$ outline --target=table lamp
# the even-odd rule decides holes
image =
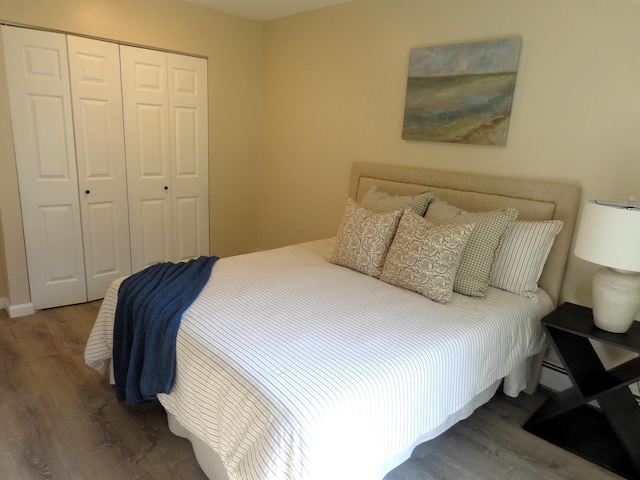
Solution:
[[[596,326],[603,330],[615,333],[624,333],[629,329],[640,309],[640,253],[640,205],[633,205],[634,197],[629,197],[628,203],[622,203],[594,200],[590,200],[585,203],[579,228],[574,252],[577,257],[605,267],[596,272],[593,278],[592,293],[594,322]]]

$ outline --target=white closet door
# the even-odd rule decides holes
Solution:
[[[173,250],[171,204],[171,181],[167,75],[167,53],[127,46],[120,46],[124,107],[124,113],[130,222],[132,267],[134,273],[150,265],[160,262],[173,260]]]
[[[126,172],[119,49],[117,44],[79,37],[67,36],[73,112],[76,140],[76,150],[84,244],[87,291],[88,301],[103,298],[110,283],[115,279],[131,273]]]
[[[168,53],[170,136],[171,140],[172,166],[173,237],[175,261],[182,261],[209,254],[209,209],[208,186],[208,137],[207,114],[207,63],[205,59]]]
[[[33,305],[37,309],[84,302],[87,298],[86,294],[81,227],[67,58],[65,35],[4,26],[2,28],[16,157],[31,294]]]

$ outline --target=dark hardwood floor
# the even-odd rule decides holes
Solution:
[[[4,310],[0,310],[0,480],[42,479],[79,480],[143,479],[202,480],[206,478],[196,463],[189,441],[175,436],[168,430],[165,413],[158,403],[130,406],[117,402],[113,387],[95,371],[85,366],[83,359],[84,346],[101,302],[84,304],[41,311],[32,316],[10,319]],[[512,399],[498,393],[489,403],[436,439],[418,446],[409,460],[388,474],[385,480],[575,479],[580,480],[620,478],[522,430],[521,425],[549,394],[540,389],[535,395]]]

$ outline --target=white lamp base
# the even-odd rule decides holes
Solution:
[[[593,278],[592,290],[594,322],[597,327],[608,332],[623,333],[629,329],[640,309],[640,273],[630,272],[605,267],[597,271]]]

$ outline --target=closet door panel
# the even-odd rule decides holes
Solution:
[[[87,299],[86,293],[80,212],[67,58],[65,37],[61,34],[4,26],[2,30],[21,203],[31,296],[34,307],[38,309],[83,302]]]
[[[39,229],[44,241],[46,254],[42,267],[46,269],[46,278],[53,284],[57,283],[62,284],[75,280],[78,267],[75,261],[74,245],[67,242],[68,232],[73,230],[77,225],[75,213],[69,205],[63,205],[55,206],[51,205],[39,207]]]
[[[177,221],[176,228],[177,261],[185,261],[189,259],[196,258],[201,255],[208,255],[204,253],[198,240],[201,235],[202,224],[199,221],[199,215],[202,209],[199,204],[200,200],[197,196],[192,197],[184,197],[176,199],[175,217]]]
[[[101,202],[92,201],[87,204],[83,222],[83,227],[88,240],[92,247],[89,251],[90,258],[86,259],[86,263],[91,263],[94,282],[100,281],[103,287],[107,283],[104,279],[122,273],[121,277],[127,273],[120,268],[123,261],[120,253],[122,249],[120,245],[121,240],[118,229],[118,205],[114,202],[105,201]],[[103,298],[106,290],[95,288],[93,294],[88,293],[90,301],[99,298]],[[129,253],[127,237],[127,254]]]
[[[206,59],[168,53],[169,83],[169,110],[172,147],[172,165],[174,254],[177,261],[183,261],[203,255],[209,255],[208,141],[207,100],[207,63]]]
[[[64,98],[59,96],[48,96],[27,94],[26,99],[29,105],[28,120],[31,124],[31,129],[36,135],[33,139],[33,157],[32,170],[25,165],[30,173],[42,183],[51,180],[62,181],[73,181],[73,172],[68,160],[69,155],[74,153],[68,150],[65,120],[65,106]]]
[[[171,243],[163,240],[170,236],[171,226],[171,213],[170,211],[171,203],[164,198],[152,199],[154,198],[147,198],[141,201],[142,214],[140,227],[142,232],[142,237],[145,242],[141,252],[143,257],[135,260],[138,264],[147,266],[166,261],[172,261]]]
[[[102,298],[113,280],[131,273],[130,242],[127,191],[119,49],[116,44],[91,39],[68,36],[69,66],[76,137],[77,165],[79,180],[88,300]]]
[[[138,150],[137,172],[140,179],[145,181],[152,182],[156,180],[170,180],[170,175],[165,142],[168,141],[166,133],[166,108],[162,105],[138,105],[136,113],[136,117],[137,123],[136,127]]]
[[[131,244],[132,271],[137,272],[154,263],[173,260],[173,247],[171,197],[172,193],[167,78],[167,53],[134,47],[120,46],[121,57],[124,109]]]

